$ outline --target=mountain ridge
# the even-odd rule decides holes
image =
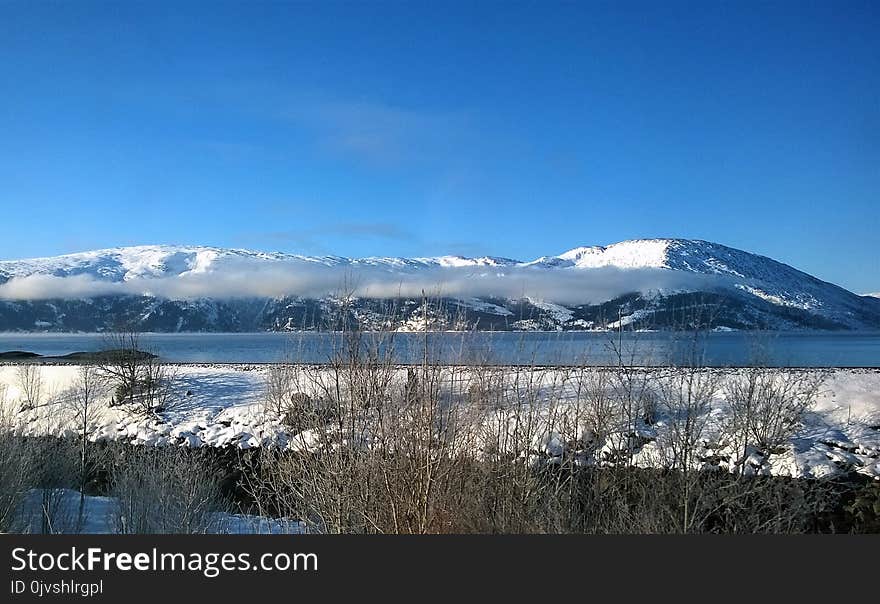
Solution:
[[[208,246],[154,245],[109,248],[50,257],[0,261],[0,330],[62,329],[70,326],[72,312],[88,327],[104,327],[116,312],[147,324],[155,314],[176,316],[178,320],[157,325],[160,331],[232,329],[305,329],[302,307],[311,306],[313,315],[332,306],[334,280],[350,279],[358,284],[351,292],[369,316],[377,300],[401,299],[409,309],[420,302],[418,293],[439,282],[437,298],[443,298],[478,329],[600,329],[628,317],[633,326],[669,314],[671,300],[692,305],[696,296],[711,297],[725,319],[714,326],[740,329],[771,328],[871,329],[880,327],[880,299],[860,296],[774,259],[704,240],[665,238],[628,240],[605,246],[585,246],[528,261],[493,256],[369,257],[316,256]],[[102,304],[106,307],[90,321],[84,317]],[[263,311],[244,310],[259,301],[264,305]],[[610,317],[602,321],[597,308]],[[257,312],[253,320],[239,317]]]
[[[457,255],[403,257],[393,256],[368,256],[359,258],[331,255],[308,255],[277,251],[270,252],[241,248],[177,244],[161,244],[111,247],[56,255],[8,260],[0,260],[0,274],[13,274],[16,265],[37,268],[45,266],[70,264],[74,261],[84,262],[90,259],[117,257],[123,260],[132,258],[180,254],[207,255],[233,255],[268,260],[298,260],[324,263],[330,265],[341,262],[371,264],[377,262],[392,264],[401,262],[453,266],[463,263],[469,265],[510,265],[531,266],[540,264],[543,260],[570,262],[567,266],[580,267],[614,264],[621,268],[673,268],[672,264],[662,261],[660,252],[698,246],[714,250],[725,250],[779,263],[771,258],[705,240],[676,238],[652,238],[627,240],[603,246],[599,245],[575,247],[554,256],[543,256],[530,261],[487,255],[472,257]],[[634,253],[638,253],[643,261],[587,263],[579,260],[588,255],[597,256],[619,251],[626,250],[621,254],[616,254],[617,258],[633,257]]]

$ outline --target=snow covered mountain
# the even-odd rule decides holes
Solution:
[[[610,246],[579,247],[561,254],[525,261],[496,257],[447,256],[426,258],[308,256],[195,246],[143,246],[100,250],[47,258],[0,261],[0,330],[101,330],[123,321],[154,331],[270,330],[330,327],[343,305],[351,320],[367,328],[391,327],[405,329],[425,320],[421,307],[423,290],[433,300],[428,312],[435,327],[542,330],[615,328],[622,323],[636,327],[668,328],[692,323],[699,308],[700,320],[714,327],[792,329],[860,329],[880,327],[880,299],[860,296],[771,259],[710,242],[677,238],[624,241]]]
[[[514,260],[493,257],[467,258],[459,256],[445,256],[430,258],[410,258],[376,257],[353,259],[336,256],[308,256],[276,252],[270,253],[247,250],[197,246],[178,246],[157,245],[114,248],[49,257],[10,261],[0,261],[0,283],[12,278],[36,275],[50,275],[58,277],[85,275],[98,279],[117,282],[148,278],[155,278],[221,271],[225,267],[247,263],[282,264],[294,269],[299,265],[322,265],[328,267],[348,266],[357,267],[384,267],[390,270],[410,268],[442,267],[507,266],[522,264]]]

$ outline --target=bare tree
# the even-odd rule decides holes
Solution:
[[[159,413],[167,409],[173,398],[176,373],[153,354],[140,348],[141,342],[140,334],[133,330],[120,330],[106,335],[105,342],[107,349],[99,353],[99,373],[114,387],[111,404],[127,404],[130,410],[142,415]]]
[[[103,392],[103,381],[99,379],[98,370],[94,365],[85,364],[79,367],[77,378],[72,395],[69,400],[77,435],[79,452],[78,480],[79,500],[78,517],[77,523],[81,530],[84,522],[84,514],[86,485],[98,462],[89,446],[89,435],[94,429],[103,411],[98,401]]]
[[[144,354],[140,349],[140,334],[133,330],[119,330],[108,333],[104,336],[104,349],[100,354],[100,372],[114,385],[114,403],[119,404],[124,402],[133,403],[136,395],[139,390],[143,374]]]
[[[22,404],[21,402],[22,410],[34,409],[42,404],[43,396],[42,368],[37,365],[29,363],[22,363],[17,366],[16,370],[18,381],[18,385],[21,392]]]

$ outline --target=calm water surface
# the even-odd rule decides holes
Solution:
[[[430,360],[462,363],[595,365],[616,364],[620,352],[627,362],[643,365],[681,363],[693,359],[710,366],[765,364],[779,366],[814,367],[880,367],[880,332],[801,332],[787,333],[753,332],[709,333],[695,338],[693,334],[646,332],[619,335],[608,333],[512,332],[432,333],[426,338]],[[287,360],[315,363],[327,362],[346,342],[339,333],[218,333],[143,334],[140,348],[153,351],[166,361],[200,363],[260,363]],[[0,351],[24,350],[49,356],[108,348],[101,334],[22,334],[0,333]],[[425,334],[363,334],[362,346],[366,349],[391,350],[399,363],[414,363],[424,359]]]

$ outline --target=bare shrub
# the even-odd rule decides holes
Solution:
[[[177,369],[161,362],[155,357],[149,357],[143,364],[143,377],[135,397],[136,407],[142,415],[159,414],[171,410],[176,402],[178,393],[176,386],[178,376]]]
[[[724,389],[729,408],[729,413],[725,431],[735,455],[734,464],[740,473],[750,471],[746,462],[752,452],[762,457],[781,452],[788,441],[800,428],[804,415],[814,403],[821,387],[827,376],[824,372],[750,368],[737,372],[728,379]]]
[[[655,419],[656,404],[652,373],[644,368],[652,363],[647,350],[643,349],[638,338],[634,335],[625,341],[623,337],[624,329],[621,322],[615,335],[609,337],[606,344],[614,360],[610,373],[611,388],[620,406],[622,427],[617,447],[619,461],[627,465],[631,465],[633,457],[640,447],[641,443],[640,434],[644,426],[653,424]]]
[[[677,488],[667,494],[677,504],[669,515],[667,522],[676,532],[689,533],[703,520],[698,514],[704,509],[702,498],[708,494],[703,487],[706,481],[702,471],[707,433],[709,426],[711,406],[720,389],[720,382],[717,372],[701,367],[669,368],[656,378],[658,411],[662,419],[662,429],[658,430],[655,449],[657,466],[674,473],[675,479],[668,480]]]
[[[719,392],[721,383],[718,373],[709,369],[696,367],[668,369],[658,376],[656,383],[658,409],[663,416],[663,430],[658,431],[658,442],[662,467],[687,473],[699,468],[700,464],[700,451],[709,426],[711,406]]]
[[[288,451],[264,450],[243,467],[242,479],[260,514],[302,521],[314,532],[469,532],[492,533],[573,532],[795,532],[810,529],[810,515],[822,507],[822,488],[734,475],[704,468],[703,441],[710,425],[708,409],[719,388],[718,372],[696,368],[667,369],[661,386],[658,371],[652,371],[658,421],[658,470],[597,458],[592,441],[627,426],[626,408],[614,391],[614,370],[587,368],[567,372],[512,368],[499,405],[473,406],[468,370],[433,365],[412,370],[387,392],[367,401],[344,394],[333,402],[339,414],[330,422],[311,419],[302,431],[291,436]],[[344,363],[335,369],[314,370],[314,379],[328,385],[351,377]]]
[[[23,438],[16,435],[17,423],[16,419],[17,411],[14,405],[7,400],[5,387],[0,385],[0,532],[9,532],[17,529],[21,511],[20,507],[28,489],[31,485],[31,460],[24,450]]]
[[[100,361],[97,368],[113,390],[111,405],[126,404],[131,411],[140,415],[157,414],[167,410],[175,400],[176,393],[175,384],[177,373],[173,368],[161,362],[157,356],[140,348],[141,342],[140,334],[132,330],[122,330],[105,335],[104,345],[108,349],[99,353]]]
[[[505,370],[501,368],[478,364],[468,366],[466,376],[468,381],[466,391],[468,404],[484,410],[499,410],[503,405],[504,376]],[[414,369],[412,376],[417,377]]]
[[[303,522],[311,532],[353,533],[712,532],[795,532],[810,529],[811,515],[822,507],[823,489],[779,480],[756,479],[720,471],[709,460],[709,435],[717,433],[712,404],[724,389],[720,372],[703,367],[696,335],[685,341],[683,366],[641,367],[634,360],[645,358],[619,336],[611,343],[617,362],[611,367],[542,368],[445,365],[429,357],[428,321],[424,321],[424,356],[418,365],[396,367],[387,347],[374,345],[388,333],[368,336],[346,326],[340,346],[322,367],[286,365],[268,371],[267,409],[284,417],[290,431],[286,450],[268,449],[242,456],[241,485],[259,513]],[[792,433],[752,428],[745,432],[785,441]],[[804,384],[795,390],[807,395],[812,390]]]
[[[282,424],[294,433],[298,433],[309,428],[317,422],[328,421],[332,416],[332,406],[302,390],[313,387],[306,378],[306,370],[291,363],[281,363],[268,367],[264,380],[264,411],[281,419]]]
[[[52,393],[47,394],[40,365],[21,364],[16,367],[17,386],[20,393],[17,403],[6,400],[6,389],[0,395],[0,489],[0,525],[19,531],[46,533],[57,533],[75,530],[64,495],[71,484],[72,467],[69,443],[56,436],[66,419],[49,407],[57,403]],[[46,406],[40,414],[26,419],[23,413]]]
[[[217,528],[218,513],[226,511],[227,503],[221,494],[219,476],[205,451],[174,448],[118,447],[110,493],[117,499],[113,519],[117,532],[127,534],[205,533]]]
[[[340,321],[345,329],[340,344],[325,366],[302,366],[295,371],[284,365],[270,371],[267,380],[267,401],[274,412],[295,413],[296,417],[285,422],[292,427],[287,452],[262,451],[258,466],[244,470],[244,486],[261,510],[272,510],[280,516],[302,520],[313,530],[325,532],[387,532],[420,533],[442,531],[449,508],[440,501],[449,494],[450,478],[460,457],[465,427],[460,413],[464,381],[460,372],[448,371],[436,363],[425,362],[409,369],[405,382],[393,358],[393,334],[367,334],[347,327],[350,323]],[[450,387],[458,390],[457,396],[451,396]]]
[[[30,488],[27,509],[22,512],[28,517],[23,519],[29,531],[44,534],[68,533],[77,531],[76,509],[70,506],[69,490],[75,487],[76,463],[76,450],[69,439],[47,436],[45,437],[26,437],[21,440],[22,455],[26,455]]]
[[[572,371],[569,381],[574,392],[574,416],[578,425],[578,447],[591,457],[599,446],[607,440],[624,418],[624,409],[614,392],[613,384],[620,382],[611,376],[611,371],[594,367],[582,366]]]
[[[291,397],[293,393],[299,391],[298,371],[294,365],[286,362],[269,366],[264,376],[264,411],[279,417],[283,417],[291,405]]]

